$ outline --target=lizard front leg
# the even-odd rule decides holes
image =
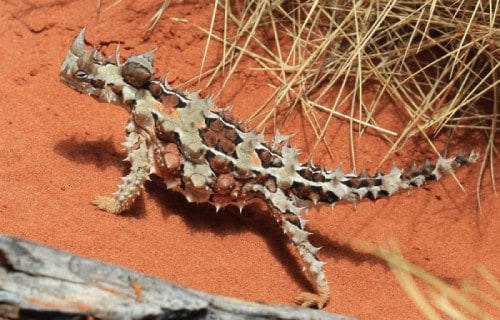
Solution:
[[[97,196],[92,202],[95,206],[104,211],[115,214],[119,214],[128,209],[132,204],[139,194],[150,174],[151,165],[149,157],[147,144],[144,137],[142,137],[138,132],[131,132],[128,136],[125,145],[129,152],[127,159],[131,162],[131,171],[126,177],[122,178],[123,182],[119,187],[117,192],[114,193],[114,198],[108,197]]]

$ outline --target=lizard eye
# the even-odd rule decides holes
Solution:
[[[81,79],[85,79],[87,77],[87,73],[86,72],[82,70],[78,70],[75,74],[76,77]]]

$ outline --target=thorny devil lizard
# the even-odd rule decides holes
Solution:
[[[217,108],[212,100],[200,98],[197,93],[182,93],[171,88],[165,80],[153,78],[153,62],[155,50],[129,57],[124,63],[120,64],[118,49],[110,58],[105,58],[95,49],[85,51],[85,27],[74,41],[61,66],[60,77],[65,84],[78,91],[92,96],[98,100],[123,106],[130,114],[126,129],[126,141],[124,145],[128,153],[127,160],[131,162],[131,172],[126,176],[113,197],[96,197],[93,202],[99,209],[118,215],[131,206],[151,174],[155,174],[163,178],[167,188],[181,192],[189,202],[208,202],[219,208],[230,204],[241,208],[254,201],[263,201],[297,250],[315,284],[317,293],[304,292],[296,297],[296,301],[304,306],[323,308],[329,299],[330,289],[323,267],[324,263],[317,256],[318,248],[313,246],[308,239],[310,233],[305,230],[306,220],[300,216],[303,210],[317,204],[333,205],[340,200],[353,202],[362,198],[374,199],[391,195],[401,189],[421,186],[426,181],[440,179],[444,173],[476,161],[478,153],[461,154],[449,159],[439,158],[435,165],[427,161],[422,167],[412,166],[407,173],[395,167],[387,174],[377,172],[373,177],[364,172],[360,174],[344,174],[340,168],[331,171],[309,164],[300,164],[297,159],[298,151],[289,146],[285,136],[277,134],[270,144],[266,143],[263,136],[245,128],[236,122],[228,109]]]

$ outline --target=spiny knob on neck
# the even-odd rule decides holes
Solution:
[[[155,55],[157,48],[149,51],[142,54],[132,56],[124,63],[122,71],[122,75],[125,81],[136,88],[142,88],[149,85],[152,76],[154,72],[154,68],[153,63]]]

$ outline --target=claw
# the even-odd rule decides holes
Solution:
[[[113,198],[108,197],[96,196],[92,202],[98,209],[111,213],[116,214],[118,213],[116,208],[115,206],[115,202]]]
[[[304,292],[294,297],[295,301],[303,307],[322,309],[328,302],[329,298],[328,294],[317,294],[309,292]]]

